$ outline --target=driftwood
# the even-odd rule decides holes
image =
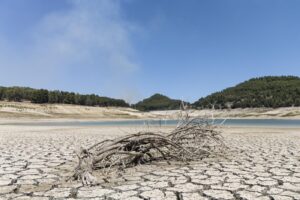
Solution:
[[[87,149],[82,149],[78,155],[79,161],[74,173],[73,178],[81,181],[85,185],[92,185],[97,181],[92,175],[93,170],[97,170],[108,171],[113,168],[119,170],[123,170],[126,168],[156,160],[163,159],[168,161],[172,160],[177,161],[187,161],[200,160],[219,150],[224,147],[222,136],[219,133],[214,125],[205,120],[198,118],[191,118],[185,114],[179,122],[176,128],[172,131],[168,133],[146,131],[133,134],[111,140],[105,140],[96,144],[95,144]]]

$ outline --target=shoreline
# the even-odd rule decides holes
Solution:
[[[105,119],[101,120],[88,120],[60,119],[44,120],[46,119],[36,120],[23,120],[17,119],[15,120],[8,120],[0,121],[0,126],[3,127],[51,127],[67,127],[72,128],[76,127],[80,128],[84,127],[99,128],[114,128],[112,127],[121,128],[129,128],[127,127],[144,128],[146,127],[151,128],[171,128],[176,126],[176,123],[171,122],[165,123],[158,123],[159,119],[115,119],[109,120]],[[226,119],[229,120],[246,120],[237,122],[232,121],[227,124],[220,125],[216,124],[216,127],[222,129],[234,129],[238,128],[245,129],[243,128],[258,129],[300,129],[300,123],[299,125],[296,123],[300,120],[294,119],[267,119],[272,121],[262,121],[266,119],[253,119],[255,121],[246,121],[251,119]],[[272,120],[279,120],[278,124]],[[291,122],[293,120],[297,120],[297,122]],[[150,122],[145,124],[148,120]],[[214,120],[220,120],[219,118]],[[282,122],[286,120],[288,122]],[[263,120],[260,122],[258,121]]]
[[[94,107],[64,104],[36,104],[25,102],[10,102],[0,101],[0,123],[11,122],[27,122],[36,121],[40,122],[75,121],[109,121],[132,120],[142,120],[165,119],[178,119],[181,113],[181,110],[168,110],[144,112],[130,108],[116,107]],[[208,118],[231,119],[275,119],[300,120],[300,107],[284,107],[275,109],[269,108],[246,108],[242,109],[240,108],[228,110],[190,110],[189,113],[192,117],[198,116]]]

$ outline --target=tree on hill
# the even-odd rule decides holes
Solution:
[[[62,92],[63,98],[63,103],[66,104],[75,104],[75,93],[71,92],[72,93],[68,92]]]
[[[54,91],[49,91],[48,96],[48,102],[51,103],[62,103],[63,101],[62,93],[60,91],[56,90]]]
[[[33,92],[32,97],[32,103],[48,103],[48,91],[43,89],[39,89],[41,90],[37,90]]]
[[[5,89],[2,87],[0,87],[0,100],[3,100],[5,92]]]
[[[23,92],[21,88],[17,87],[13,87],[8,89],[5,91],[5,98],[9,101],[14,101],[18,102],[22,101],[23,97]]]
[[[300,106],[300,78],[293,76],[265,76],[267,77],[254,78],[239,84],[234,87],[228,88],[222,91],[214,93],[204,98],[200,99],[193,104],[194,107],[199,108],[211,108],[213,104],[217,109],[232,108],[238,108],[261,107],[270,107],[274,108],[283,107],[296,106]]]

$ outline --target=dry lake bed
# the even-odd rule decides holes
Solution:
[[[300,128],[259,128],[247,127],[223,128],[224,139],[228,149],[224,155],[211,157],[200,161],[187,164],[174,163],[170,165],[162,162],[135,167],[122,173],[116,178],[99,179],[99,185],[91,187],[86,187],[75,181],[69,182],[65,181],[72,173],[77,161],[74,151],[81,146],[87,146],[107,138],[112,138],[139,130],[133,127],[96,127],[52,126],[0,125],[0,199],[32,200],[81,199],[121,199],[136,200],[140,199],[197,200],[235,199],[248,200],[258,199],[265,200],[300,200]]]

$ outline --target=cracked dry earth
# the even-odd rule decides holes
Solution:
[[[83,146],[92,144],[105,138],[109,138],[124,134],[132,129],[122,130],[118,128],[100,127],[54,127],[0,126],[0,199],[28,200],[89,199],[125,199],[132,200],[145,199],[158,200],[162,199],[175,200],[190,200],[241,199],[250,200],[254,199],[269,200],[293,200],[300,199],[300,129],[242,128],[225,128],[224,133],[225,142],[229,148],[225,155],[208,158],[201,161],[187,164],[173,163],[169,165],[163,162],[149,164],[132,168],[123,173],[119,177],[102,179],[98,175],[99,185],[91,187],[85,187],[77,182],[67,182],[63,180],[72,173],[77,161],[74,155],[74,149],[78,148],[78,144]]]

